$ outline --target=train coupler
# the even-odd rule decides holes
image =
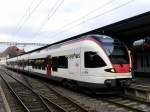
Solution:
[[[130,86],[133,82],[133,80],[131,79],[123,79],[125,80],[120,80],[120,83],[121,87],[125,87]]]

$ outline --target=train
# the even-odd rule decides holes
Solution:
[[[73,87],[77,87],[90,88],[98,90],[110,90],[114,88],[120,87],[123,83],[131,79],[132,79],[131,72],[131,57],[128,49],[125,44],[124,44],[117,39],[111,37],[106,35],[94,34],[90,34],[73,39],[69,39],[51,44],[43,48],[37,49],[15,57],[7,59],[5,63],[6,67],[29,73],[57,81],[65,85],[73,85]]]
[[[132,51],[133,59],[134,71],[136,76],[142,76],[146,77],[144,76],[150,76],[148,75],[150,72],[150,51],[149,53],[150,49],[150,37],[149,37],[142,39],[138,40],[133,43]]]

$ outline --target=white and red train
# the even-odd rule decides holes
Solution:
[[[6,63],[7,67],[14,69],[17,69],[25,72],[29,72],[33,74],[48,78],[59,81],[63,83],[71,83],[81,87],[93,88],[97,89],[102,88],[114,88],[118,86],[119,86],[120,82],[123,81],[127,81],[127,80],[132,78],[131,74],[130,69],[131,62],[127,47],[118,40],[104,35],[91,34],[91,35],[82,36],[82,37],[74,39],[71,39],[55,43],[48,46],[42,49],[38,49],[13,58],[7,59]]]

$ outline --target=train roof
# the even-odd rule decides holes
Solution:
[[[59,44],[65,42],[76,39],[84,38],[91,37],[93,36],[98,38],[99,37],[101,41],[104,41],[105,38],[105,40],[109,40],[109,41],[113,39],[109,36],[97,34],[91,34],[87,35],[81,36],[80,35],[73,37],[62,40],[48,45],[43,47],[38,48],[27,52],[23,54],[18,55],[15,57],[20,56],[31,53],[42,50],[49,47],[53,45]]]
[[[31,53],[37,51],[42,50],[49,47],[50,46],[54,45],[65,42],[71,40],[81,38],[79,36],[75,36],[75,37],[68,38],[54,43],[41,47],[27,52],[23,54],[17,55],[19,56]]]

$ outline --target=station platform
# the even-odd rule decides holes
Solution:
[[[148,87],[149,86],[150,88],[150,77],[138,77],[134,80],[136,81],[131,85],[136,85],[134,84],[139,85],[140,85]]]
[[[4,93],[1,87],[1,84],[0,87],[0,112],[11,112],[11,110],[10,109],[7,101]]]
[[[135,79],[135,81],[128,86],[124,88],[124,94],[128,96],[142,101],[149,102],[150,102],[150,78],[139,77]]]

